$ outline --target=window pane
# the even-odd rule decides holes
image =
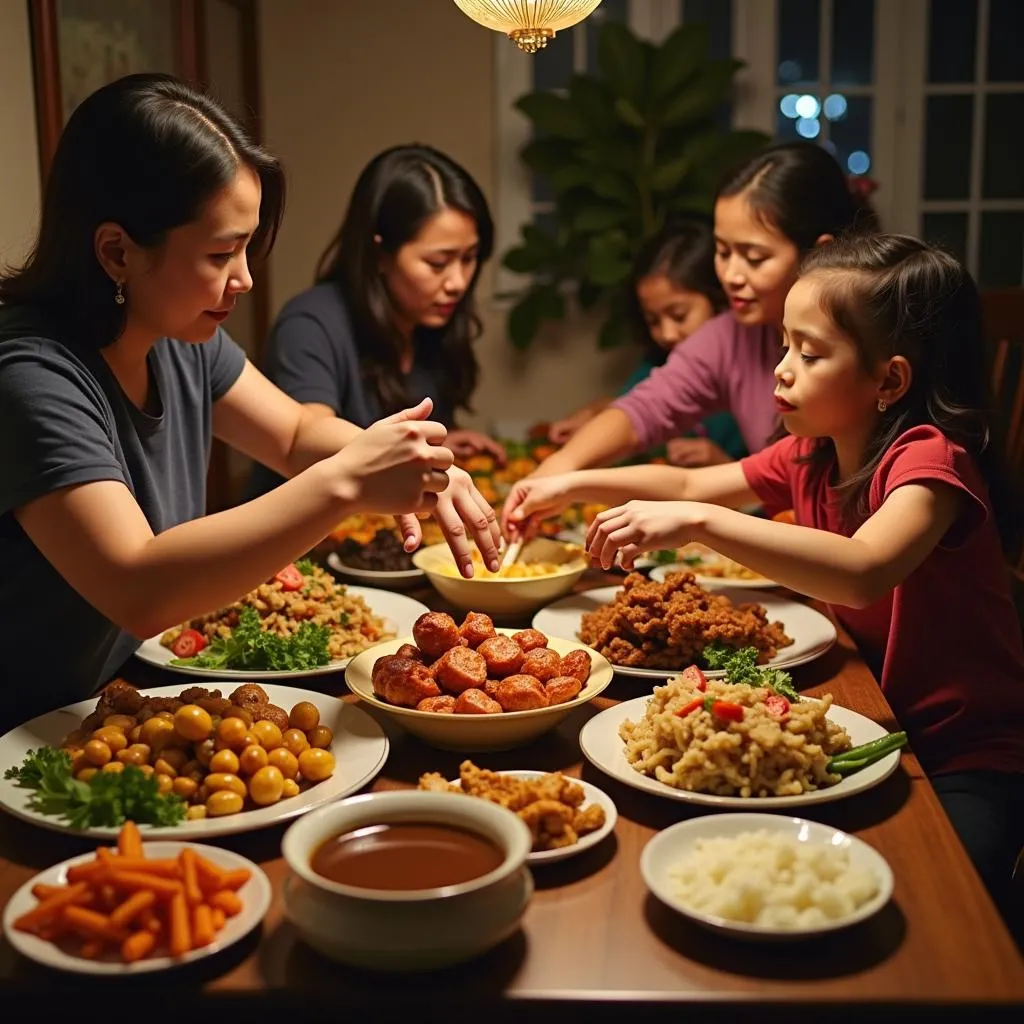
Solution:
[[[977,0],[931,0],[930,11],[928,81],[936,83],[963,82],[973,82],[975,78],[975,47],[977,24]]]
[[[1024,211],[985,212],[982,216],[981,227],[979,285],[984,288],[1016,287],[1024,285]]]
[[[721,0],[683,0],[683,17],[686,23],[694,22],[707,24],[709,32],[709,55],[715,59],[728,58],[732,52],[732,3]]]
[[[1024,7],[1019,0],[990,0],[987,78],[990,82],[1024,81],[1024,59],[1021,52],[1021,44],[1024,39]]]
[[[873,81],[873,53],[875,0],[833,0],[832,49],[832,67],[830,82],[837,85],[868,84]]]
[[[970,174],[973,102],[972,95],[929,96],[926,103],[924,196],[926,200],[968,198],[970,191]]]
[[[597,55],[598,37],[601,26],[606,22],[613,21],[624,22],[628,21],[628,5],[627,0],[604,0],[595,10],[575,31],[583,31],[586,35],[586,68],[589,73],[598,73]]]
[[[782,84],[817,82],[819,76],[820,0],[778,0],[778,82]]]
[[[846,101],[847,105],[845,115],[831,123],[830,136],[836,148],[835,155],[844,171],[851,174],[869,174],[873,152],[871,143],[872,117],[872,100],[867,97],[849,97]]]
[[[926,241],[942,247],[954,255],[962,263],[966,262],[968,215],[964,213],[929,213],[922,217],[922,236]]]
[[[985,102],[985,145],[983,183],[983,198],[1024,198],[1024,157],[1021,152],[1019,133],[1024,121],[1024,92],[1019,93],[987,95]]]

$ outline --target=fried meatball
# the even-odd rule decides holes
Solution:
[[[228,711],[235,707],[228,698],[216,696],[208,696],[189,701],[189,703],[193,703],[207,711],[211,716],[224,717]]]
[[[487,663],[481,654],[469,648],[457,647],[445,652],[432,667],[432,675],[443,689],[455,694],[461,693],[467,689],[484,687],[487,677]]]
[[[404,659],[391,656],[380,660],[386,662],[374,681],[373,686],[375,693],[387,702],[400,706],[415,707],[425,698],[440,696],[441,691],[425,666],[410,659]]]
[[[289,728],[289,715],[285,710],[270,703],[247,709],[252,714],[254,722],[263,721],[270,721],[283,732]]]
[[[498,702],[479,689],[469,689],[460,694],[455,703],[454,714],[494,714],[502,712],[502,707]]]
[[[561,658],[555,651],[546,648],[535,648],[527,653],[521,668],[522,673],[534,676],[543,683],[550,679],[562,674],[561,669]]]
[[[406,658],[419,662],[423,662],[423,654],[418,647],[411,644],[404,644],[399,647],[394,656]]]
[[[537,630],[531,628],[515,633],[512,638],[521,648],[526,653],[547,646],[548,640],[544,634]]]
[[[469,647],[476,649],[485,641],[497,635],[491,616],[481,613],[469,612],[459,628],[460,634],[467,642]]]
[[[451,648],[460,645],[461,637],[454,619],[446,613],[434,612],[426,612],[417,619],[413,627],[413,638],[427,660],[434,661]]]
[[[456,704],[456,698],[448,694],[444,694],[439,696],[427,697],[420,701],[416,706],[416,710],[437,713],[445,713],[449,714],[454,713]]]
[[[510,712],[532,710],[549,706],[550,702],[543,686],[537,678],[529,675],[517,674],[502,680],[496,688],[494,699],[499,703],[503,711]]]
[[[254,683],[248,683],[238,686],[229,696],[231,703],[237,706],[252,710],[253,707],[269,704],[270,698],[262,687]]]
[[[479,653],[486,659],[488,677],[500,679],[519,672],[525,656],[523,651],[513,639],[504,635],[499,635],[483,642],[478,649]]]
[[[497,688],[500,684],[500,680],[488,679],[483,688],[485,693],[492,698],[494,698],[496,693]]]
[[[582,684],[576,676],[558,676],[547,681],[545,685],[545,691],[549,699],[550,706],[567,702],[576,698],[582,689]]]
[[[180,699],[187,703],[198,703],[199,700],[210,698],[221,698],[221,690],[211,690],[205,687],[197,686],[185,688],[179,695]]]
[[[563,657],[561,663],[561,675],[573,676],[585,685],[590,676],[592,661],[589,652],[579,649],[575,649]]]

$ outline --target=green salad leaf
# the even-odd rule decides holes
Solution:
[[[281,671],[305,670],[328,664],[331,659],[328,649],[330,631],[328,627],[305,622],[301,624],[298,631],[290,637],[282,637],[263,630],[258,613],[251,606],[241,609],[238,624],[227,639],[219,637],[200,653],[188,658],[171,660],[171,664],[206,669],[272,670]]]
[[[715,641],[704,648],[702,657],[707,667],[714,670],[724,670],[726,681],[733,684],[745,684],[753,686],[767,687],[794,703],[799,702],[801,698],[793,684],[791,674],[780,669],[758,666],[757,661],[758,653],[755,647],[733,648],[719,641]]]

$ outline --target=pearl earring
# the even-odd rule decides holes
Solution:
[[[877,408],[879,413],[884,413],[888,407],[887,402],[883,399],[879,399],[877,404]]]
[[[123,282],[117,281],[116,290],[114,298],[115,303],[122,306],[126,302],[123,290]]]

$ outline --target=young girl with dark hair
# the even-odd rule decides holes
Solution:
[[[837,241],[813,251],[786,300],[781,361],[776,364],[774,398],[789,436],[738,463],[688,471],[656,466],[586,471],[532,481],[516,516],[547,515],[571,500],[628,501],[597,516],[587,539],[590,554],[608,569],[618,556],[629,567],[640,552],[699,541],[798,592],[829,602],[872,669],[965,846],[998,904],[1008,906],[1012,865],[1024,839],[1024,650],[1003,554],[1015,550],[1024,521],[1004,464],[987,392],[979,294],[968,273],[950,256],[911,237],[879,235]],[[792,508],[797,526],[760,519],[733,510],[757,500],[770,512]]]
[[[655,368],[663,365],[671,351],[724,308],[725,298],[714,270],[714,237],[711,224],[701,219],[691,218],[668,224],[640,248],[626,287],[627,313],[630,333],[643,347],[643,357],[624,388],[624,394],[646,379]],[[707,416],[689,435],[703,438],[707,452],[702,464],[731,461],[747,453],[733,417],[726,411]],[[563,445],[581,428],[611,404],[612,399],[599,399],[550,426],[549,435],[552,442]],[[669,441],[668,451],[671,462],[675,441]]]
[[[475,534],[487,559],[497,564],[495,517],[465,474],[453,470],[443,425],[428,421],[429,401],[364,431],[340,419],[314,417],[262,376],[220,326],[239,296],[252,287],[248,258],[264,256],[273,243],[284,205],[282,169],[216,103],[168,75],[135,75],[104,86],[78,105],[62,134],[46,185],[38,242],[23,267],[0,273],[0,584],[2,721],[12,724],[61,704],[82,699],[111,677],[147,636],[238,598],[316,544],[347,513],[361,511],[401,513],[410,548],[420,539],[415,512],[433,508],[467,574],[473,573],[466,533]],[[209,447],[214,436],[293,479],[253,503],[215,515],[204,516]]]

